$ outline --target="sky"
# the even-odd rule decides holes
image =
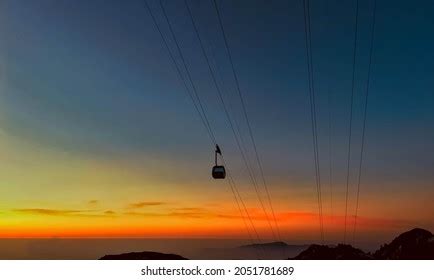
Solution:
[[[105,237],[247,238],[247,233],[227,180],[213,180],[210,175],[214,160],[214,147],[177,74],[143,1],[5,0],[0,5],[0,152],[2,160],[0,171],[0,238]],[[432,78],[434,73],[434,39],[430,35],[434,27],[434,4],[430,1],[418,1],[411,6],[405,1],[378,1],[362,170],[357,239],[361,242],[389,238],[404,230],[419,226],[434,231],[434,129],[434,98]],[[282,239],[293,242],[318,242],[320,237],[308,89],[305,39],[302,1],[238,1],[220,0],[218,4],[244,101],[264,171]],[[331,242],[341,242],[343,237],[355,13],[355,1],[311,0],[312,55],[314,71],[319,155],[325,238]],[[162,1],[196,88],[240,194],[262,239],[274,238],[242,160],[183,1]],[[256,176],[260,177],[242,108],[212,1],[188,0],[231,118],[239,125],[244,145]],[[360,1],[355,73],[348,213],[348,225],[352,230],[360,153],[364,98],[366,89],[373,1]],[[149,0],[149,4],[180,67],[181,61],[158,2]],[[270,215],[265,192],[261,184],[259,192]]]

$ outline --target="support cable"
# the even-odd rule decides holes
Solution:
[[[174,65],[179,77],[182,81],[186,91],[192,101],[197,113],[198,113],[202,122],[206,129],[212,143],[216,146],[217,142],[214,133],[211,127],[206,114],[204,108],[201,104],[200,99],[196,91],[195,93],[197,100],[194,99],[194,97],[188,87],[184,77],[172,53],[155,17],[147,1],[149,0],[144,0],[144,3],[161,38],[169,56],[169,57]],[[248,212],[248,210],[243,201],[241,196],[238,191],[234,180],[229,175],[230,179],[228,182],[232,192],[234,196],[235,201],[239,211],[242,218],[245,221],[245,217],[243,212],[240,206],[240,202],[243,206],[244,210],[247,214],[248,218],[258,240],[260,243],[260,239],[256,229]],[[252,235],[249,228],[246,222],[244,223],[250,239]],[[189,79],[192,84],[194,91],[195,88],[190,75],[187,68],[186,68]],[[185,68],[185,61],[183,60]],[[226,162],[225,165],[228,169]]]
[[[264,189],[265,189],[269,206],[271,211],[275,226],[277,234],[278,239],[281,240],[281,236],[280,231],[275,213],[272,202],[271,197],[268,186],[266,182],[263,167],[259,155],[255,139],[254,138],[249,118],[247,112],[245,102],[240,87],[238,77],[236,73],[231,53],[226,34],[222,21],[219,9],[216,0],[213,0],[214,6],[217,16],[221,32],[223,36],[225,48],[227,53],[236,87],[241,103],[243,111],[244,117],[246,121],[250,138],[254,149],[256,159],[260,172]]]
[[[373,18],[372,22],[371,31],[371,38],[369,54],[369,58],[368,71],[366,91],[365,97],[364,108],[363,122],[362,133],[361,145],[360,156],[357,188],[356,203],[356,207],[354,219],[353,238],[353,245],[355,245],[356,232],[356,228],[358,215],[359,204],[360,188],[362,172],[362,167],[364,150],[365,138],[366,122],[367,116],[368,102],[369,92],[371,77],[371,71],[372,59],[374,44],[374,35],[376,19],[376,14],[377,2],[378,1],[374,0],[374,5],[372,18]]]
[[[349,128],[348,148],[347,165],[346,185],[345,208],[344,232],[344,244],[346,243],[347,233],[347,225],[348,207],[349,185],[350,170],[351,150],[352,127],[353,111],[354,90],[355,86],[355,78],[356,56],[357,46],[358,24],[358,19],[359,1],[357,0],[356,1],[355,27],[354,34],[353,59],[352,73],[352,77],[351,100],[350,105]]]
[[[324,235],[323,218],[322,209],[321,186],[321,182],[319,162],[318,143],[317,134],[316,113],[314,83],[313,66],[311,50],[311,40],[310,17],[310,4],[309,0],[303,0],[304,21],[305,25],[305,33],[306,53],[308,73],[308,85],[310,106],[311,120],[311,124],[313,144],[314,156],[315,175],[317,198],[318,208],[318,212],[320,228],[320,234],[321,240],[324,244]]]

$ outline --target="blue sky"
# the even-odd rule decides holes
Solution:
[[[213,158],[213,148],[191,102],[185,93],[142,1],[37,1],[3,1],[0,31],[0,57],[2,62],[1,129],[7,134],[46,149],[103,160],[160,158],[171,162],[192,176],[198,174],[198,181],[206,185]],[[434,40],[431,35],[434,28],[434,4],[430,1],[379,1],[377,14],[367,126],[365,158],[363,176],[364,191],[381,196],[397,192],[404,197],[415,191],[422,193],[433,188],[434,146]],[[305,49],[302,1],[224,1],[219,3],[232,54],[254,133],[271,188],[278,191],[287,184],[297,188],[313,188],[314,177]],[[337,192],[342,194],[345,180],[351,86],[355,1],[312,1],[312,46],[317,104],[321,172],[326,183],[329,166],[329,133],[332,137],[333,174]],[[192,27],[183,1],[163,1],[181,47],[220,144],[237,179],[247,184],[247,177]],[[245,141],[250,144],[248,134],[212,2],[191,0],[190,4],[221,86],[232,115],[239,122]],[[355,183],[360,145],[363,103],[366,87],[369,40],[373,1],[360,1],[359,28],[357,47],[351,182]],[[157,0],[149,2],[173,51],[175,50]],[[332,131],[329,131],[329,111],[332,116]],[[249,144],[251,160],[254,152]],[[331,108],[327,101],[330,92]]]

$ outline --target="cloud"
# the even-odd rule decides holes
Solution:
[[[196,212],[200,211],[201,212],[206,210],[204,208],[196,207],[182,207],[180,208],[174,208],[175,211],[196,211]]]
[[[122,214],[132,216],[150,217],[161,217],[168,216],[167,214],[161,213],[147,212],[143,212],[129,211]]]
[[[220,215],[209,211],[203,208],[187,207],[185,208],[176,208],[169,210],[165,212],[147,212],[129,211],[123,214],[133,216],[150,217],[170,217],[191,218],[198,219],[221,218],[226,218],[230,215]]]
[[[157,201],[142,201],[140,202],[132,203],[128,205],[128,208],[132,208],[134,209],[147,207],[152,206],[158,206],[167,204],[165,202]]]
[[[13,212],[24,214],[33,215],[57,216],[62,217],[87,217],[92,218],[107,217],[107,215],[112,215],[116,213],[112,211],[106,211],[103,213],[97,213],[96,211],[92,210],[73,210],[69,209],[65,210],[61,209],[34,208],[22,208],[20,209],[12,209]]]
[[[104,214],[109,215],[114,215],[117,213],[111,210],[108,210],[104,212]]]
[[[89,205],[96,206],[98,203],[99,205],[99,200],[89,200],[88,203]]]
[[[211,213],[204,212],[198,211],[186,211],[188,212],[182,211],[175,211],[173,212],[167,213],[167,216],[177,217],[188,218],[199,218],[199,219],[215,217],[215,215]]]
[[[24,209],[13,209],[14,212],[29,214],[49,215],[52,216],[65,216],[83,213],[89,211],[77,210],[58,210],[54,209],[36,208],[26,208]]]

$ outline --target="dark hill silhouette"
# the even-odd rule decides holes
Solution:
[[[434,259],[434,237],[432,233],[426,230],[418,228],[413,229],[400,235],[391,242],[391,243],[383,245],[383,246],[373,254],[376,259],[399,259],[403,260],[420,259]]]
[[[412,259],[417,260],[427,259],[434,260],[434,237],[432,233],[423,229],[416,228],[407,232],[403,233],[396,238],[389,244],[385,244],[373,254],[366,253],[361,250],[348,245],[341,244],[337,246],[314,245],[308,246],[310,247],[298,255],[293,259],[316,260],[350,260],[383,259],[410,260]]]
[[[155,252],[148,251],[145,251],[141,252],[137,252],[127,253],[116,255],[107,255],[99,259],[102,260],[187,260],[187,259],[181,256],[174,254],[167,254]]]
[[[311,245],[306,250],[302,252],[297,256],[293,259],[304,260],[363,260],[374,259],[371,255],[365,253],[361,250],[353,247],[350,245],[346,245],[340,244],[336,246],[315,245]]]

